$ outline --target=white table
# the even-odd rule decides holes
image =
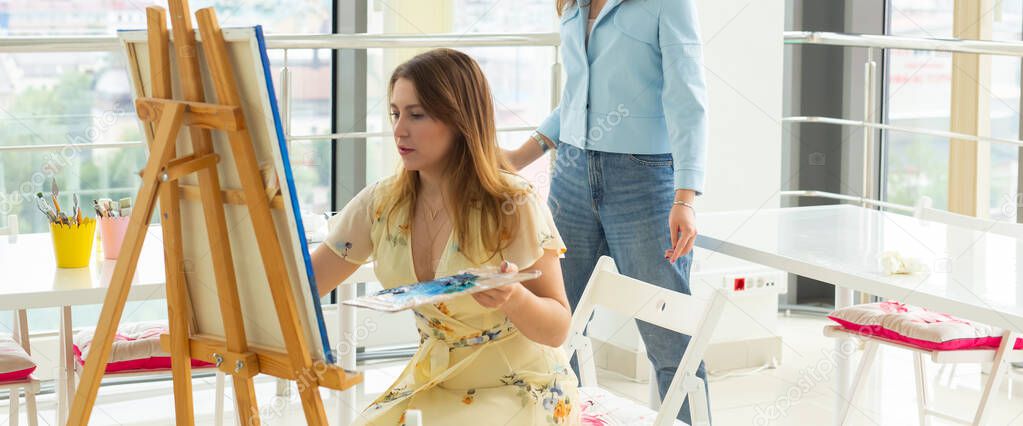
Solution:
[[[74,396],[75,387],[72,342],[71,306],[102,304],[114,269],[115,260],[105,260],[100,252],[94,251],[90,266],[85,268],[65,269],[56,267],[50,233],[20,234],[16,243],[10,244],[6,240],[0,241],[0,270],[4,274],[0,284],[0,310],[21,310],[47,308],[59,308],[60,320],[58,345],[60,349],[59,368],[57,379],[58,424],[65,424],[70,399]],[[164,284],[165,280],[161,230],[157,225],[149,228],[128,298],[133,301],[161,299],[165,298]],[[99,250],[96,243],[93,250]]]
[[[15,244],[9,244],[6,238],[0,239],[0,311],[51,308],[59,308],[60,317],[59,338],[60,355],[57,390],[58,424],[65,424],[70,403],[75,391],[75,383],[72,346],[71,306],[102,304],[115,266],[115,260],[105,260],[100,252],[94,252],[88,268],[64,269],[56,267],[50,233],[20,234]],[[155,225],[149,227],[129,293],[128,301],[165,299],[165,275],[161,227]],[[355,308],[343,307],[339,313],[338,324],[342,341],[338,347],[355,348]],[[356,272],[346,283],[370,282],[376,280],[371,265],[367,265]],[[346,392],[338,398],[345,416],[354,417],[355,392]],[[339,363],[343,368],[354,370],[356,366],[356,351],[348,350],[341,354]],[[355,286],[339,286],[339,300],[355,297]],[[325,305],[324,310],[336,309]]]
[[[988,232],[983,232],[850,205],[831,205],[703,214],[698,217],[699,234],[695,244],[699,247],[835,285],[837,308],[852,305],[852,291],[859,291],[951,314],[975,321],[1019,332],[1023,329],[1023,240]],[[930,269],[927,274],[887,276],[882,273],[878,260],[882,252],[891,250],[918,258]],[[838,407],[849,386],[851,361],[848,357],[837,357]],[[841,341],[836,340],[836,353],[841,353]]]

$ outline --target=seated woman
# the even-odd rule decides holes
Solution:
[[[404,164],[397,174],[363,190],[333,219],[328,240],[313,253],[314,270],[321,295],[327,294],[365,262],[375,261],[375,274],[385,288],[452,275],[464,269],[492,266],[511,272],[519,266],[542,271],[541,277],[414,309],[421,346],[397,380],[360,415],[357,424],[400,425],[405,410],[418,408],[429,425],[496,424],[508,425],[578,424],[577,381],[560,347],[567,337],[571,319],[558,257],[566,250],[548,209],[524,179],[510,172],[497,144],[494,111],[489,86],[477,63],[465,54],[449,49],[437,49],[419,55],[395,69],[388,85],[395,143]]]

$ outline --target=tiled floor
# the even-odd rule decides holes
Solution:
[[[826,320],[818,317],[794,316],[780,319],[785,346],[784,358],[780,367],[751,374],[712,377],[710,388],[714,425],[830,425],[833,417],[835,361],[839,355],[834,353],[832,341],[820,335]],[[915,406],[915,390],[912,378],[912,360],[907,352],[882,349],[882,354],[864,396],[855,403],[851,425],[918,425]],[[103,389],[93,415],[93,424],[132,425],[173,424],[173,405],[169,382],[151,384],[114,386]],[[943,411],[971,417],[979,397],[982,378],[979,365],[960,365],[954,370],[929,364],[927,369],[932,385],[932,398]],[[275,398],[276,385],[272,380],[261,379],[256,382],[265,425],[303,424],[303,416],[296,396],[289,398]],[[1013,380],[1013,398],[1007,398],[1007,384],[995,395],[989,425],[1023,425],[1023,374]],[[357,388],[361,405],[382,391],[401,370],[403,362],[365,366],[365,383]],[[213,378],[195,382],[196,421],[200,424],[211,424],[214,404]],[[602,385],[617,393],[642,401],[648,397],[648,386],[603,373],[600,378]],[[52,397],[43,397],[41,403],[40,424],[53,424],[55,416]],[[337,412],[336,400],[324,391],[325,407],[333,417]],[[6,406],[0,405],[0,426],[7,425]],[[227,415],[228,424],[235,424],[234,415],[230,410]],[[933,418],[931,425],[950,424]],[[884,386],[878,386],[880,376],[884,378]]]

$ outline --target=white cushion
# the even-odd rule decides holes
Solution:
[[[142,322],[123,324],[119,326],[112,347],[109,363],[169,356],[169,354],[163,351],[160,345],[159,338],[160,334],[167,333],[167,326],[165,322]],[[84,329],[76,334],[73,339],[75,347],[81,352],[80,359],[87,359],[91,348],[91,344],[95,333],[95,329]]]
[[[582,410],[582,425],[617,426],[652,425],[657,416],[657,412],[635,401],[615,395],[608,391],[597,387],[579,387],[579,393]],[[677,426],[689,426],[685,423],[676,419],[674,423]]]
[[[0,381],[22,380],[29,375],[35,370],[36,365],[29,355],[25,352],[21,345],[8,335],[0,335]]]

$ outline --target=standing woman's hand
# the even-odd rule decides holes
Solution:
[[[669,219],[669,231],[671,238],[671,248],[665,251],[665,258],[673,263],[686,254],[692,249],[697,234],[697,230],[695,224],[695,211],[689,206],[678,204],[674,204],[670,212]]]

